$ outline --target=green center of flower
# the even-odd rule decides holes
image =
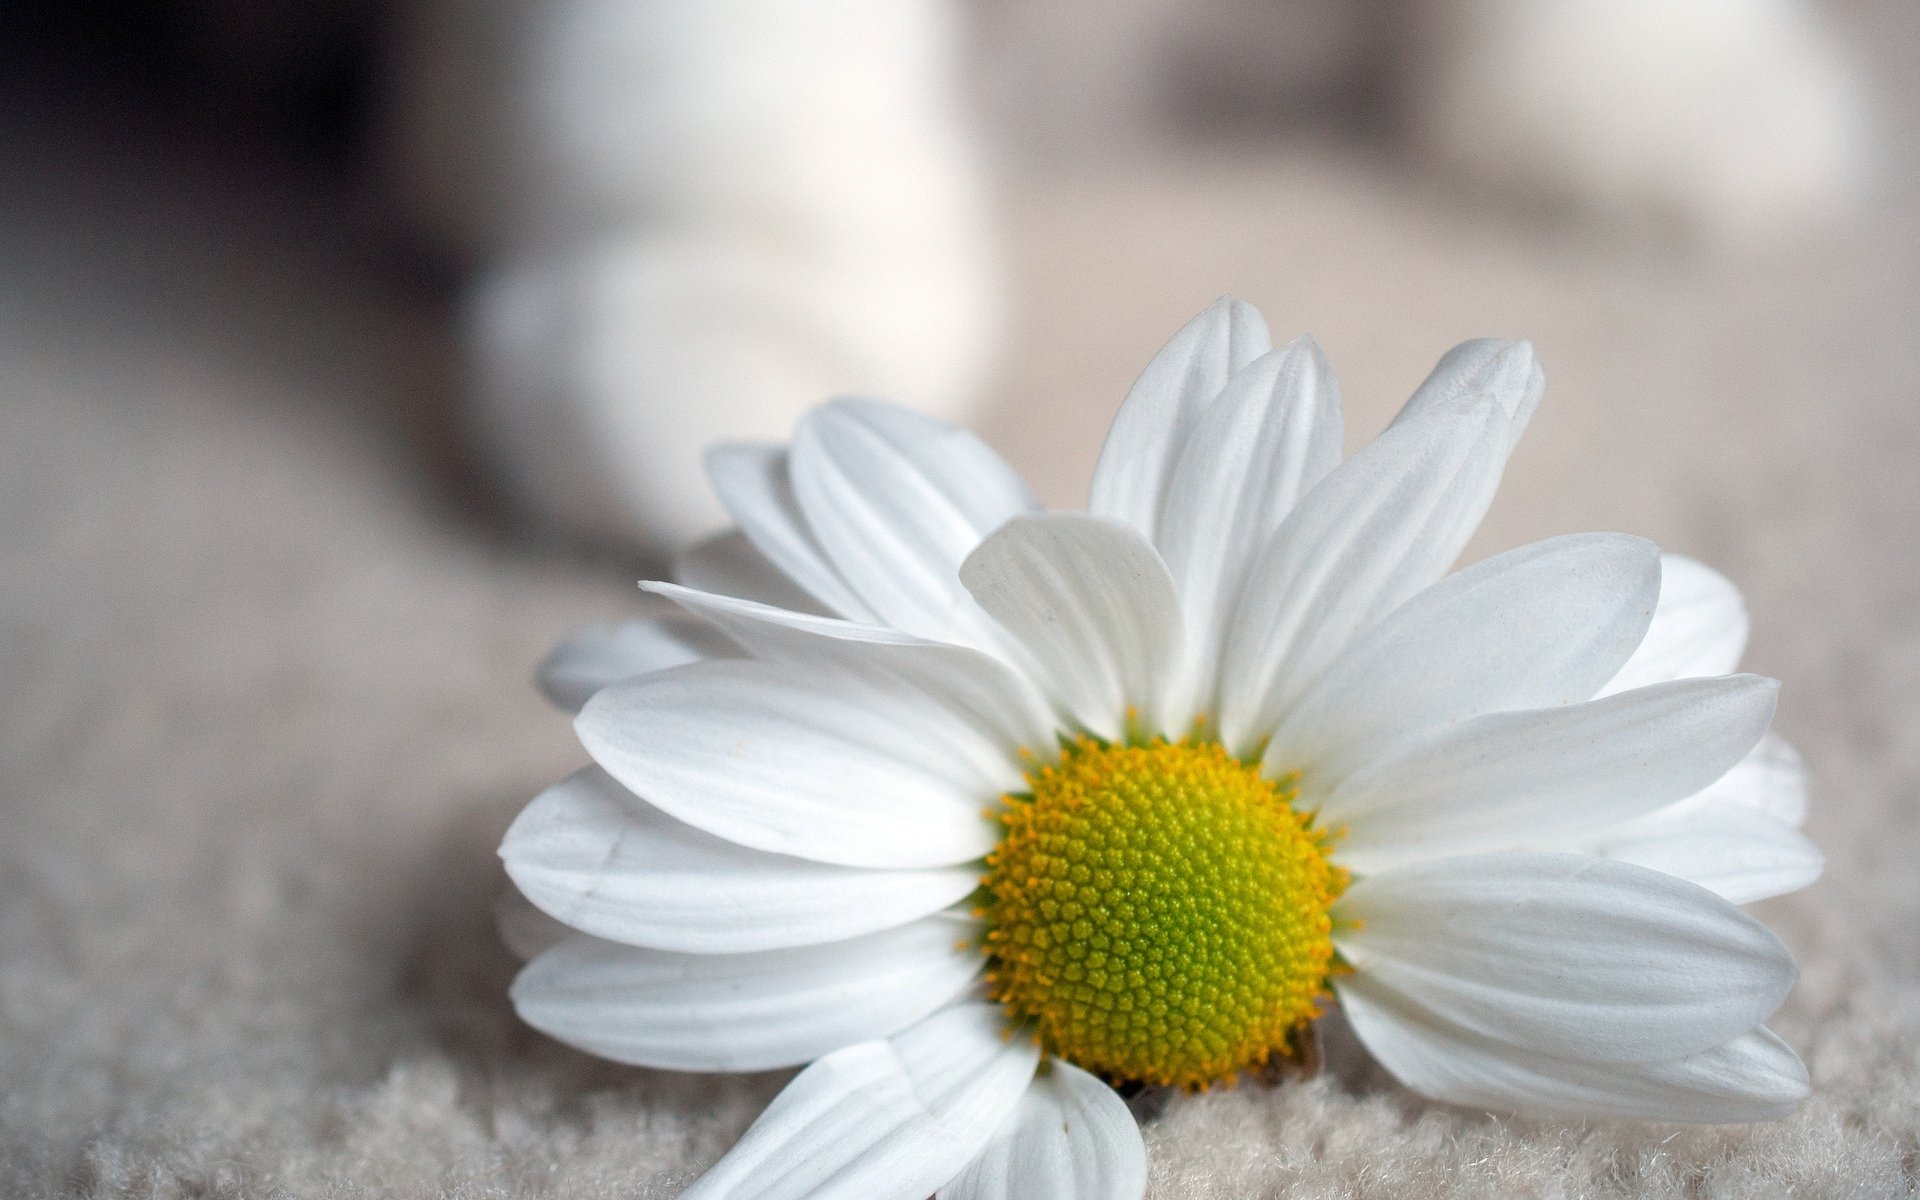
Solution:
[[[1196,1088],[1229,1078],[1286,1050],[1290,1033],[1319,1010],[1333,964],[1330,909],[1348,877],[1328,860],[1328,838],[1292,807],[1293,781],[1270,781],[1214,743],[1192,740],[1120,746],[1082,737],[1055,764],[1028,772],[1030,792],[1006,797],[1001,841],[988,858],[984,885],[989,988],[1011,1017],[1034,1028],[1044,1050],[1111,1079]]]

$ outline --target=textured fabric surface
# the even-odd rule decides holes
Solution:
[[[567,728],[528,685],[530,668],[558,634],[633,605],[635,569],[541,549],[465,512],[431,469],[450,374],[443,312],[393,282],[292,187],[141,153],[80,155],[65,127],[10,134],[0,285],[0,1194],[26,1196],[669,1196],[727,1147],[783,1078],[705,1079],[610,1067],[557,1046],[517,1024],[503,997],[514,966],[491,930],[498,838],[520,803],[583,759]],[[1552,532],[1623,528],[1711,562],[1744,586],[1754,616],[1749,666],[1787,681],[1777,727],[1806,752],[1816,783],[1809,829],[1831,860],[1815,888],[1762,907],[1803,962],[1803,978],[1774,1025],[1809,1061],[1815,1096],[1781,1125],[1708,1129],[1514,1120],[1428,1105],[1351,1062],[1317,1082],[1174,1099],[1146,1130],[1155,1197],[1912,1196],[1920,1141],[1920,522],[1920,208],[1905,164],[1876,215],[1841,236],[1768,260],[1714,261],[1523,225],[1414,191],[1387,167],[1338,149],[1308,146],[1164,161],[1134,174],[1024,185],[1011,196],[1017,344],[985,430],[1056,504],[1078,504],[1104,426],[1131,376],[1166,335],[1223,289],[1258,302],[1278,335],[1319,334],[1342,376],[1354,444],[1375,431],[1449,343],[1478,334],[1533,337],[1549,372],[1549,392],[1471,557]],[[1889,3],[1887,61],[1913,57],[1915,18]]]

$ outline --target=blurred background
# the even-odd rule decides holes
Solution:
[[[1831,860],[1821,885],[1766,909],[1804,963],[1803,982],[1775,1027],[1809,1058],[1817,1096],[1800,1118],[1762,1133],[1560,1129],[1429,1110],[1390,1090],[1351,1095],[1331,1086],[1203,1097],[1148,1133],[1158,1195],[1487,1194],[1526,1171],[1550,1194],[1911,1194],[1920,1114],[1920,687],[1920,161],[1920,10],[1908,0],[1457,0],[1066,0],[394,1],[24,0],[0,9],[0,1131],[0,1192],[84,1196],[668,1194],[729,1142],[778,1080],[698,1081],[596,1065],[518,1028],[503,996],[513,968],[490,931],[498,836],[520,804],[583,757],[527,678],[555,637],[635,607],[634,581],[720,519],[699,482],[697,448],[718,436],[782,437],[803,407],[834,391],[877,393],[980,427],[1053,505],[1078,506],[1106,425],[1135,373],[1174,329],[1224,291],[1258,303],[1278,337],[1316,334],[1341,375],[1353,445],[1371,437],[1448,346],[1475,335],[1532,338],[1550,388],[1472,556],[1562,531],[1624,528],[1710,562],[1743,585],[1754,615],[1750,667],[1786,680],[1778,728],[1805,751],[1817,779],[1810,831]]]

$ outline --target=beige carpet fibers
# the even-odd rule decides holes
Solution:
[[[723,1150],[780,1083],[778,1075],[716,1081],[606,1067],[520,1028],[502,997],[513,967],[489,929],[497,839],[517,805],[583,757],[526,679],[552,637],[633,603],[632,570],[537,548],[465,513],[424,455],[447,383],[444,321],[286,182],[164,149],[78,151],[66,123],[39,121],[7,134],[0,251],[0,1195],[29,1197],[668,1197]],[[1550,391],[1475,554],[1551,532],[1622,527],[1715,563],[1746,587],[1754,615],[1751,666],[1787,681],[1778,726],[1804,749],[1818,780],[1810,829],[1831,860],[1816,888],[1764,907],[1805,968],[1775,1027],[1808,1058],[1816,1094],[1782,1125],[1715,1129],[1538,1123],[1428,1106],[1367,1072],[1177,1100],[1147,1131],[1155,1197],[1910,1196],[1920,1147],[1920,341],[1920,198],[1903,170],[1879,212],[1843,235],[1784,256],[1721,262],[1531,228],[1432,194],[1355,152],[1308,146],[1192,156],[1135,172],[1021,187],[1009,204],[1018,295],[1013,358],[985,428],[1057,503],[1077,502],[1104,422],[1136,367],[1183,318],[1228,288],[1263,305],[1277,333],[1318,333],[1343,375],[1356,436],[1369,436],[1447,344],[1473,334],[1532,336],[1548,365]],[[1920,50],[1913,6],[1888,0],[1886,63]]]

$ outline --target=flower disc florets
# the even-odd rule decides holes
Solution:
[[[984,886],[990,987],[1012,1018],[1032,1025],[1044,1049],[1108,1078],[1195,1088],[1226,1079],[1285,1050],[1290,1032],[1317,1013],[1333,964],[1331,906],[1348,879],[1327,857],[1327,837],[1293,807],[1291,782],[1262,779],[1257,767],[1232,758],[1218,743],[1196,740],[1121,745],[1083,738],[1068,746],[1058,762],[1029,772],[1030,792],[1007,797],[1001,841],[989,857]]]

